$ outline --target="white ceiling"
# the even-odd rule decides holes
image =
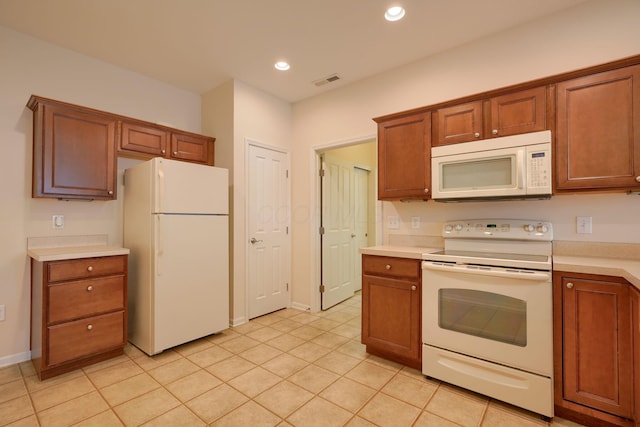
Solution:
[[[237,79],[287,101],[294,102],[426,57],[433,54],[573,6],[586,0],[252,0],[0,0],[0,24],[16,30],[196,93],[203,93],[230,79]],[[386,7],[397,4],[404,5],[408,15],[401,21],[390,23],[382,18]],[[342,77],[339,81],[317,87],[313,82],[335,73]],[[291,62],[291,69],[285,73],[275,70],[273,65],[278,59]]]

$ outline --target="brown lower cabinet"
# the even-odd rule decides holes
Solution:
[[[368,255],[363,255],[362,306],[362,343],[366,345],[367,352],[405,365],[417,369],[421,370],[421,279],[420,260]]]
[[[127,275],[128,255],[118,255],[92,258],[39,262],[32,259],[32,298],[31,347],[32,360],[38,376],[42,380],[100,361],[123,354],[124,347],[127,341]]]
[[[617,277],[561,272],[554,272],[554,378],[555,415],[593,426],[609,425],[624,426],[637,426],[640,421],[637,402],[638,390],[634,391],[634,380],[637,388],[639,372],[634,372],[634,360],[638,362],[639,327],[638,322],[638,291],[624,279]]]

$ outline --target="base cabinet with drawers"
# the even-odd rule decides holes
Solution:
[[[38,376],[42,380],[100,361],[123,354],[124,347],[127,341],[127,277],[128,255],[115,255],[101,257],[39,262],[32,259],[32,297],[31,348],[32,360]]]
[[[362,341],[368,353],[401,363],[416,369],[421,369],[421,260],[369,255],[363,255],[362,306]]]

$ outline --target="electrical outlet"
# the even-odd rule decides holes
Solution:
[[[64,215],[53,215],[52,218],[52,228],[55,229],[63,229],[64,227]]]
[[[399,217],[397,216],[389,216],[387,219],[387,225],[389,229],[398,229],[400,228],[400,224]]]
[[[420,217],[411,217],[411,225],[412,229],[419,229],[420,227]]]
[[[582,234],[591,234],[592,232],[592,217],[588,216],[578,216],[577,218],[576,216],[577,233]]]
[[[5,305],[3,304],[4,305],[0,305],[0,321],[4,321],[5,319]]]

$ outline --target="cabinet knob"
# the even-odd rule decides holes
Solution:
[[[640,176],[637,176],[636,179],[636,181],[640,183]]]
[[[91,272],[92,270],[93,272],[93,267],[92,266],[88,266],[87,271]]]
[[[178,154],[177,150],[176,152],[175,150],[173,153],[174,156],[177,156]]]
[[[424,191],[424,193],[429,193],[429,189],[427,188],[425,188]]]
[[[392,269],[391,268],[391,265],[388,264],[384,267],[388,270]]]
[[[94,288],[90,285],[86,288],[88,292],[91,292],[93,289]]]
[[[498,134],[498,130],[497,129],[493,129],[492,132],[493,135],[497,135]]]
[[[479,138],[480,137],[480,133],[479,132],[475,132],[474,135],[475,138]]]
[[[414,291],[418,288],[414,285],[412,285],[411,288],[412,291]]]
[[[161,154],[164,154],[162,155],[166,154],[166,150],[164,149],[163,149],[161,150]]]
[[[574,286],[574,284],[570,282],[568,283],[567,283],[566,287],[570,289],[572,289]]]
[[[89,324],[87,327],[87,330],[91,331],[93,329],[93,325]]]
[[[113,195],[113,191],[111,190],[109,190],[108,193],[108,195]]]

